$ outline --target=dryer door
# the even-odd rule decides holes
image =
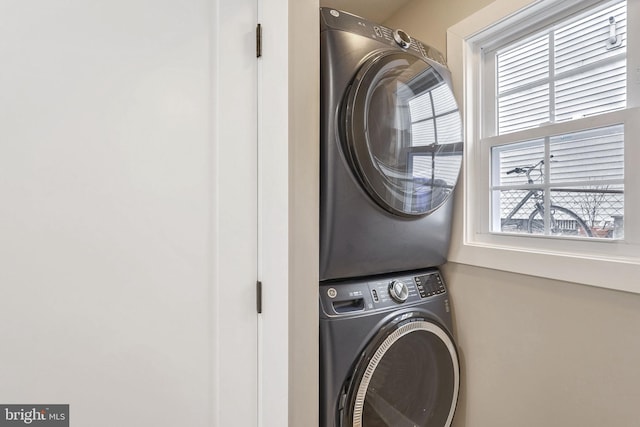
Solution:
[[[446,201],[455,186],[462,160],[462,128],[459,110],[448,82],[434,66],[416,56],[403,52],[381,54],[370,59],[362,66],[350,88],[342,110],[343,118],[344,151],[354,173],[371,197],[385,210],[401,216],[423,216],[435,210]]]
[[[459,363],[455,346],[448,333],[437,324],[416,313],[400,315],[379,333],[369,345],[360,359],[347,388],[344,418],[341,425],[347,427],[450,427],[457,402],[459,387]]]

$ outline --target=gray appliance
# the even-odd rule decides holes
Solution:
[[[462,130],[460,114],[451,89],[450,74],[440,53],[400,30],[393,30],[350,14],[332,9],[321,8],[321,116],[320,281],[355,277],[436,266],[444,263],[450,240],[452,197],[462,159]]]
[[[459,392],[459,360],[453,337],[448,294],[440,273],[435,268],[402,275],[389,275],[320,284],[320,427],[450,427],[453,417]]]

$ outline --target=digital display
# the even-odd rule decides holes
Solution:
[[[419,293],[422,298],[426,298],[435,295],[440,294],[445,292],[445,288],[441,278],[438,273],[432,273],[434,274],[429,274],[415,277],[414,279]]]

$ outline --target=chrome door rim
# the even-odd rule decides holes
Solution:
[[[358,388],[354,403],[353,416],[353,427],[363,427],[362,420],[365,399],[369,384],[380,362],[388,350],[401,338],[413,332],[422,331],[430,332],[439,338],[446,346],[448,350],[453,364],[454,374],[454,384],[453,397],[450,410],[444,427],[450,427],[456,407],[459,390],[459,363],[454,343],[446,332],[436,324],[422,320],[407,322],[401,326],[389,335],[376,350],[368,364]]]

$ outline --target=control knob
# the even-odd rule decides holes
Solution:
[[[407,286],[403,281],[397,281],[393,280],[389,285],[389,293],[392,299],[399,303],[404,303],[407,299],[409,294],[409,290]]]
[[[411,39],[409,35],[404,31],[399,29],[397,29],[393,32],[393,36],[396,43],[401,47],[405,49],[407,49],[411,44]]]

